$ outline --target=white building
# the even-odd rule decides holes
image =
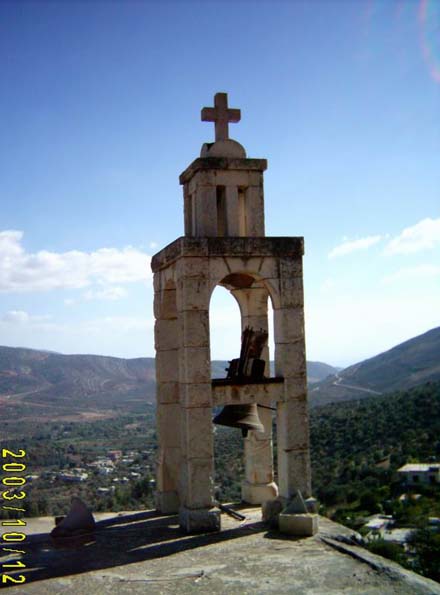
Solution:
[[[69,473],[67,472],[63,472],[65,473],[59,473],[58,476],[59,479],[66,482],[77,483],[83,482],[87,480],[88,476],[88,474],[83,472],[77,473],[73,472]]]
[[[440,463],[409,463],[398,469],[398,472],[402,481],[407,485],[416,486],[421,484],[430,485],[440,484]]]

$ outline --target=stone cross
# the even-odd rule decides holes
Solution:
[[[216,93],[214,99],[214,107],[204,107],[201,111],[201,120],[204,121],[215,122],[215,140],[218,141],[227,140],[229,137],[229,122],[234,123],[239,122],[241,118],[241,113],[239,109],[228,108],[228,104],[227,93]]]

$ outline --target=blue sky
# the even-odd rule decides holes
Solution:
[[[0,344],[32,347],[71,353],[94,353],[127,357],[154,356],[151,272],[148,265],[151,255],[183,233],[182,195],[177,176],[199,155],[201,144],[213,140],[213,124],[200,122],[200,107],[211,105],[216,91],[228,92],[230,105],[242,109],[242,122],[231,125],[231,136],[245,146],[249,157],[266,157],[270,163],[265,177],[266,235],[305,236],[305,282],[307,358],[343,366],[364,359],[440,324],[440,5],[434,0],[345,0],[264,2],[249,0],[241,2],[0,2],[0,164]],[[224,290],[216,289],[211,308],[212,356],[221,359],[239,355],[238,307]]]

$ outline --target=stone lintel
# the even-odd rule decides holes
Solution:
[[[250,258],[261,257],[290,258],[301,258],[304,253],[304,237],[195,237],[181,236],[152,257],[151,266],[153,273],[166,268],[179,259],[185,257],[231,257]]]
[[[194,160],[180,176],[179,181],[181,185],[188,183],[197,172],[203,170],[240,170],[257,171],[264,172],[267,168],[267,159],[238,158],[218,157],[202,157]]]

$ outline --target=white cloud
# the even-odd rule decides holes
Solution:
[[[26,324],[45,321],[51,317],[47,315],[37,316],[31,315],[25,311],[19,310],[11,310],[2,315],[1,321],[8,324]]]
[[[419,266],[403,268],[388,276],[383,279],[383,282],[387,284],[402,281],[413,279],[425,279],[434,278],[440,275],[440,266],[432,265],[428,264],[419,265]]]
[[[407,254],[419,252],[419,251],[431,249],[440,244],[440,218],[435,219],[427,218],[422,220],[413,226],[406,228],[397,236],[389,241],[385,249],[386,253],[391,254]]]
[[[115,286],[117,287],[109,287],[99,290],[89,290],[84,293],[84,297],[87,301],[94,300],[98,300],[115,301],[120,299],[124,297],[128,294],[127,290],[121,287]]]
[[[376,244],[382,240],[382,235],[377,235],[375,236],[370,236],[363,238],[357,240],[345,241],[331,250],[327,257],[331,259],[335,257],[344,256],[351,253],[356,251],[365,250]]]
[[[121,250],[114,248],[102,248],[90,253],[75,250],[59,253],[44,250],[34,253],[27,253],[22,245],[23,232],[14,230],[0,231],[0,292],[14,292],[47,291],[57,289],[80,289],[96,283],[103,285],[119,284],[143,281],[151,278],[150,265],[150,256],[131,246],[127,246]]]

